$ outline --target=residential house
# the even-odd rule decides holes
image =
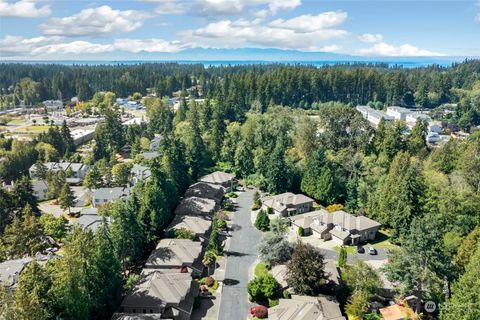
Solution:
[[[93,191],[92,198],[92,205],[94,208],[100,205],[118,200],[120,199],[124,201],[127,199],[131,192],[131,188],[127,187],[114,187],[110,188],[100,188]]]
[[[92,191],[88,189],[86,189],[81,186],[72,186],[71,189],[74,195],[75,199],[74,198],[75,206],[76,207],[84,207],[90,204],[92,199]]]
[[[202,262],[202,256],[203,248],[201,243],[187,239],[161,239],[157,245],[155,250],[150,255],[145,264],[145,269],[150,269],[163,272],[164,273],[176,273],[180,272],[184,273],[193,274],[199,276],[203,275],[204,266]]]
[[[47,162],[42,164],[47,168],[47,171],[52,172],[63,171],[71,173],[71,175],[67,176],[67,182],[75,184],[81,182],[90,168],[90,166],[82,163],[62,162]],[[35,164],[29,168],[29,174],[32,179],[38,178],[36,174]]]
[[[198,282],[192,280],[189,274],[183,273],[171,273],[167,274],[155,271],[151,272],[142,272],[139,280],[136,285],[132,288],[123,301],[120,308],[123,314],[117,314],[111,319],[152,319],[151,315],[159,314],[161,319],[166,319],[183,320],[190,319],[193,307],[194,299],[198,294],[199,286]],[[142,316],[139,318],[134,317],[137,314]],[[143,315],[148,315],[148,317],[143,317]]]
[[[134,185],[141,181],[144,181],[149,179],[151,175],[151,171],[149,167],[140,165],[138,164],[134,164],[130,171],[131,173],[131,181],[132,185]]]
[[[8,260],[0,263],[0,284],[4,286],[9,290],[13,290],[18,280],[21,273],[26,265],[34,259],[31,258],[21,258],[23,259]]]
[[[163,136],[159,134],[155,134],[154,138],[150,141],[150,149],[149,151],[153,152],[158,150],[160,146],[161,141],[163,140]]]
[[[141,155],[145,160],[151,160],[161,155],[160,154],[158,151],[145,151],[147,152],[142,152]]]
[[[364,216],[354,216],[344,211],[337,211],[330,213],[323,209],[290,218],[291,224],[297,228],[302,227],[306,235],[313,234],[324,240],[329,240],[331,239],[341,245],[349,243],[354,244],[362,242],[374,240],[377,232],[381,224]]]
[[[217,204],[214,200],[196,197],[190,197],[188,198],[184,198],[180,203],[175,210],[175,215],[199,215],[211,217],[216,210],[220,207]]]
[[[222,186],[224,187],[226,192],[228,192],[232,191],[235,186],[236,183],[233,175],[230,174],[225,172],[224,172],[217,171],[210,174],[204,176],[199,179],[200,182],[203,182]]]
[[[192,197],[196,197],[209,199],[214,200],[218,204],[220,204],[223,198],[225,189],[221,185],[203,182],[197,182],[189,187],[185,194],[185,198]]]
[[[94,232],[99,228],[103,220],[103,217],[98,214],[98,212],[97,208],[85,208],[80,211],[80,215],[74,222],[74,223],[79,225],[83,230],[90,230]],[[111,221],[110,217],[105,217],[107,224],[111,223]]]
[[[268,319],[273,320],[288,320],[292,319],[299,320],[345,320],[345,317],[343,317],[338,303],[337,302],[326,297],[321,297],[299,296],[294,295],[289,299],[280,299],[278,305],[269,309],[268,314]]]
[[[264,209],[271,208],[274,214],[284,217],[291,216],[304,213],[310,211],[312,208],[314,201],[310,198],[302,194],[295,194],[289,192],[281,194],[274,196],[268,196],[263,198],[262,201]]]
[[[42,201],[47,199],[48,187],[46,181],[42,180],[32,180],[31,182],[33,193],[33,194],[38,201]]]
[[[41,252],[37,252],[33,257],[26,257],[18,259],[8,260],[0,263],[0,284],[7,288],[8,291],[12,292],[15,288],[21,274],[27,264],[34,260],[38,263],[44,265],[49,261],[58,257],[52,252],[48,252],[48,254],[42,254]],[[48,237],[42,240],[50,244],[55,241]]]
[[[171,224],[167,228],[167,233],[170,234],[176,230],[183,229],[190,231],[194,236],[194,240],[199,240],[203,242],[203,243],[207,243],[209,236],[212,221],[203,216],[176,215],[173,220]]]

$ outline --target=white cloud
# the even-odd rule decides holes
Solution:
[[[478,23],[480,23],[480,14],[479,12],[475,18],[475,21]]]
[[[114,50],[113,46],[109,44],[103,44],[93,43],[86,41],[72,41],[74,42],[60,43],[56,44],[52,44],[37,48],[32,51],[32,55],[53,54],[86,54],[99,53],[110,52]]]
[[[18,36],[13,36],[7,35],[2,39],[0,39],[0,55],[5,57],[32,56],[38,56],[54,54],[84,54],[93,53],[110,52],[114,50],[113,46],[109,44],[100,44],[83,41],[63,42],[64,38],[56,36],[48,37],[43,36],[32,38],[25,38]]]
[[[380,34],[374,34],[366,33],[361,35],[357,38],[362,42],[369,43],[375,43],[382,42],[383,40],[383,36]]]
[[[135,53],[144,52],[150,52],[175,53],[191,47],[189,44],[185,44],[178,41],[167,41],[155,38],[149,39],[118,39],[111,43],[94,43],[86,41],[67,41],[66,38],[57,36],[44,36],[33,38],[25,38],[18,36],[7,35],[3,38],[0,38],[0,56],[12,58],[27,57],[42,57],[77,54],[93,54],[117,51],[122,51]]]
[[[155,3],[156,4],[155,11],[157,14],[166,15],[179,15],[186,12],[188,8],[187,4],[184,2],[177,0],[141,0],[139,1]]]
[[[84,36],[89,35],[93,36],[103,34],[129,32],[133,31],[139,28],[143,25],[143,21],[149,17],[149,15],[140,11],[128,10],[125,11],[115,10],[108,6],[104,5],[96,8],[87,8],[74,15],[61,18],[52,18],[46,23],[41,25],[40,27],[44,34],[49,35],[72,36]]]
[[[348,16],[346,12],[325,12],[315,16],[309,15],[303,15],[287,20],[279,19],[272,21],[268,26],[276,28],[288,29],[293,30],[299,32],[311,32],[324,29],[335,27],[341,24],[346,20]]]
[[[50,15],[51,11],[49,5],[45,5],[37,7],[37,1],[33,0],[22,0],[14,2],[8,2],[5,0],[0,0],[0,16],[31,18],[44,17]]]
[[[124,51],[132,52],[136,53],[143,52],[152,52],[175,53],[181,51],[189,47],[185,45],[178,41],[164,41],[166,40],[151,38],[153,39],[121,39],[115,40],[114,45],[115,48]]]
[[[357,54],[368,56],[406,56],[410,57],[415,56],[444,56],[445,54],[430,51],[421,49],[408,44],[404,44],[397,47],[383,42],[374,45],[371,48],[361,49],[357,51]]]
[[[341,38],[347,35],[348,31],[332,28],[327,28],[327,26],[332,26],[339,23],[326,22],[309,25],[300,23],[292,24],[291,21],[298,21],[304,17],[315,20],[315,17],[307,16],[301,16],[287,21],[277,20],[273,25],[269,24],[263,24],[261,19],[256,19],[251,21],[242,19],[232,21],[227,19],[213,22],[202,28],[194,30],[188,30],[181,33],[183,40],[201,47],[236,48],[248,46],[261,47],[271,47],[285,49],[290,49],[316,51],[320,49],[320,45],[322,41]]]
[[[278,10],[289,9],[293,9],[301,5],[301,0],[139,0],[139,1],[155,3],[156,7],[155,12],[159,14],[182,14],[187,12],[191,14],[207,16],[223,15],[221,16],[236,15],[241,13],[248,9],[252,9],[251,11],[255,16],[264,18],[270,14],[276,14]]]

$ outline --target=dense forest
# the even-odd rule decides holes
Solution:
[[[76,96],[82,101],[90,99],[96,91],[112,91],[119,97],[125,97],[136,92],[146,94],[149,88],[160,97],[168,96],[175,91],[192,88],[191,93],[195,96],[201,96],[219,101],[228,109],[231,120],[238,120],[254,101],[259,101],[264,107],[271,104],[305,108],[317,108],[319,103],[331,101],[354,104],[374,103],[379,108],[386,105],[418,106],[424,108],[433,108],[445,103],[458,103],[462,127],[480,124],[479,110],[472,106],[478,98],[480,70],[480,61],[472,60],[446,68],[435,65],[423,68],[407,69],[396,67],[388,67],[383,64],[374,65],[362,64],[327,66],[319,68],[313,66],[293,65],[266,65],[207,67],[200,64],[154,63],[110,66],[106,65],[91,66],[0,64],[0,87],[2,91],[2,105],[6,106],[23,101],[27,105],[34,104],[47,99],[69,99]],[[470,94],[472,90],[476,91],[475,96]]]
[[[340,205],[353,214],[363,214],[380,222],[392,232],[391,241],[401,248],[391,252],[385,271],[389,279],[396,282],[399,294],[418,292],[440,303],[440,319],[476,319],[478,315],[480,243],[480,131],[473,132],[466,140],[452,140],[433,150],[426,143],[427,125],[420,120],[410,133],[402,122],[382,123],[374,131],[352,105],[358,103],[379,102],[385,104],[435,106],[439,103],[454,102],[463,108],[456,120],[468,118],[465,122],[469,126],[477,125],[480,107],[480,61],[470,61],[448,68],[388,69],[383,66],[344,66],[317,68],[305,66],[257,66],[206,68],[200,65],[155,64],[111,67],[2,65],[1,85],[22,92],[18,85],[25,77],[42,84],[45,96],[40,98],[79,96],[106,118],[97,128],[92,152],[78,154],[68,141],[68,127],[52,128],[33,141],[13,141],[3,136],[0,140],[0,177],[4,182],[14,178],[18,182],[12,191],[0,190],[0,260],[17,258],[36,252],[43,236],[50,235],[65,243],[63,257],[42,268],[34,263],[23,273],[14,297],[3,295],[2,314],[13,319],[103,319],[117,308],[123,289],[129,289],[141,263],[172,218],[171,212],[188,185],[204,173],[217,169],[229,171],[245,181],[273,194],[289,191],[305,193],[323,205]],[[128,201],[107,205],[101,214],[114,217],[112,226],[104,225],[95,235],[78,229],[63,232],[51,221],[39,216],[36,199],[32,196],[28,178],[20,178],[31,165],[48,157],[80,160],[93,166],[84,182],[87,188],[121,185],[121,165],[114,156],[125,145],[131,145],[133,161],[151,166],[152,179],[137,185]],[[114,104],[114,97],[146,92],[152,86],[160,96],[170,96],[174,91],[182,90],[181,107],[174,113],[166,98],[149,97],[144,99],[149,124],[123,127],[120,120],[121,111]],[[160,157],[147,161],[137,156],[155,134],[162,134]],[[358,310],[358,319],[371,302],[346,296],[342,302],[350,310]],[[201,103],[185,99],[188,94],[207,98]],[[55,177],[49,177],[60,195],[62,190]]]

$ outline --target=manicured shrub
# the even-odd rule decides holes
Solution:
[[[299,228],[298,226],[298,231],[297,231],[299,236],[302,237],[306,234],[305,233],[304,228],[300,226]]]
[[[219,230],[223,230],[227,228],[227,224],[226,221],[220,219],[214,218],[213,222],[214,228],[214,229]]]
[[[282,295],[284,299],[290,299],[291,297],[290,293],[286,288],[284,291],[283,289]]]
[[[347,259],[347,253],[346,248],[342,246],[340,249],[338,261],[338,265],[341,269],[342,268],[345,266]]]

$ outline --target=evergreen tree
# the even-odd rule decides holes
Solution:
[[[60,130],[63,141],[65,148],[65,152],[68,153],[73,153],[75,150],[75,146],[74,141],[69,128],[67,125],[66,121],[64,119],[62,126]]]
[[[28,203],[21,213],[21,216],[15,216],[12,222],[5,229],[4,233],[0,239],[1,248],[1,252],[0,256],[3,256],[7,259],[14,259],[23,257],[27,255],[29,256],[33,256],[38,252],[40,252],[47,247],[47,245],[44,240],[45,237],[38,219],[34,214],[34,213]]]
[[[23,269],[14,293],[13,307],[15,315],[15,319],[36,320],[44,320],[51,319],[53,312],[50,299],[49,292],[51,285],[51,280],[50,276],[36,261],[32,261]]]
[[[60,207],[63,209],[68,209],[69,216],[71,213],[71,207],[75,205],[75,197],[72,190],[71,190],[69,185],[67,184],[69,183],[65,183],[62,188],[60,193],[59,198]]]
[[[94,302],[92,306],[91,318],[98,319],[109,319],[120,303],[123,290],[123,281],[121,275],[121,269],[120,262],[116,253],[108,232],[105,219],[95,234],[94,243],[95,250],[93,254],[93,261],[88,283],[90,293]]]
[[[23,176],[16,181],[10,194],[13,196],[13,201],[14,205],[17,209],[21,209],[28,205],[34,213],[38,213],[39,211],[37,204],[37,198],[33,195],[33,191],[31,183],[27,176]]]
[[[54,260],[51,266],[52,282],[52,287],[50,291],[56,316],[66,319],[73,319],[88,320],[96,302],[94,299],[95,296],[91,289],[98,289],[93,286],[95,274],[91,274],[94,266],[95,248],[94,237],[90,231],[84,231],[79,228],[75,228],[72,233],[70,238],[63,248],[64,253],[62,258]]]
[[[285,149],[282,143],[277,143],[271,155],[267,160],[267,165],[266,170],[264,174],[265,177],[267,190],[272,193],[280,193],[285,192],[288,186],[288,174],[285,159]]]
[[[108,214],[112,217],[113,221],[110,228],[110,232],[113,245],[121,263],[124,275],[126,275],[127,268],[140,259],[143,255],[144,233],[141,225],[136,216],[139,204],[135,194],[133,194],[127,202],[126,204],[120,201],[113,204]]]
[[[422,209],[424,189],[424,185],[421,175],[418,161],[410,157],[409,153],[401,152],[393,159],[390,169],[379,195],[378,211],[374,215],[383,223],[392,227],[392,236],[397,241],[401,240],[408,231],[412,220],[416,216],[422,216]]]
[[[480,300],[480,278],[478,273],[480,269],[480,247],[477,247],[469,263],[466,265],[465,272],[453,286],[453,296],[445,302],[441,307],[440,319],[444,320],[455,319],[461,319],[474,320],[480,318],[480,309],[477,304]]]
[[[47,176],[48,170],[46,166],[40,161],[38,161],[35,163],[34,172],[34,176],[39,179],[45,179]]]
[[[61,170],[55,172],[52,171],[48,173],[46,181],[47,181],[48,190],[47,194],[47,198],[51,199],[55,199],[59,197],[61,193],[63,187],[66,183],[66,175],[65,171]]]
[[[269,231],[270,227],[270,220],[267,213],[263,210],[260,210],[258,213],[254,224],[257,229],[264,232],[267,231]]]
[[[428,131],[428,122],[425,120],[418,119],[407,141],[407,148],[410,153],[421,158],[425,158],[428,154],[428,149],[426,140]]]
[[[102,186],[102,175],[99,169],[95,164],[86,174],[83,181],[83,185],[89,189],[96,189]]]
[[[254,172],[254,156],[252,150],[251,143],[245,140],[238,141],[237,149],[235,150],[234,157],[234,162],[236,175],[241,177],[246,178]]]

